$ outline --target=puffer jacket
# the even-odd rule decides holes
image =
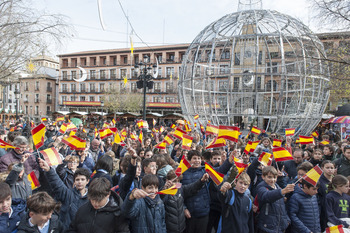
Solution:
[[[295,189],[294,193],[289,201],[288,208],[289,216],[291,220],[291,228],[292,232],[299,233],[306,233],[310,232],[317,233],[321,232],[320,221],[320,217],[317,199],[316,195],[311,196],[307,194],[301,189]]]
[[[158,195],[153,200],[148,197],[139,199],[129,200],[130,192],[125,199],[122,208],[123,215],[130,220],[131,224],[131,233],[166,233],[165,214],[165,210],[163,202]]]
[[[14,232],[21,220],[21,218],[25,216],[26,203],[24,200],[20,199],[12,199],[12,203],[11,207],[13,212],[10,218],[9,215],[4,213],[0,215],[0,232],[3,233],[9,233]]]
[[[80,233],[126,233],[130,232],[128,222],[121,213],[122,199],[112,190],[107,205],[100,209],[95,210],[89,201],[79,208],[76,215],[69,228],[66,232],[71,233],[75,232]]]
[[[18,227],[18,232],[16,233],[40,233],[40,232],[37,226],[30,226],[28,220],[29,222],[29,218],[28,214],[23,217],[22,218],[20,223]],[[51,233],[63,233],[64,231],[61,223],[58,219],[58,216],[54,214],[51,217],[48,232]]]
[[[287,214],[285,206],[284,199],[283,195],[282,195],[280,187],[276,183],[276,189],[274,189],[268,185],[264,180],[257,186],[257,197],[259,209],[260,211],[257,218],[257,228],[267,233],[281,233],[285,231],[289,224],[290,220]]]
[[[25,200],[31,195],[32,195],[32,191],[31,184],[27,178],[27,174],[23,174],[22,178],[18,178],[20,173],[23,169],[23,165],[24,164],[20,163],[19,164],[15,164],[12,169],[12,170],[7,177],[5,182],[10,185],[12,196],[12,198],[19,198]]]
[[[184,213],[184,199],[196,194],[203,186],[205,184],[199,180],[194,183],[187,185],[183,185],[178,191],[175,195],[165,195],[163,200],[165,207],[165,216],[167,232],[170,233],[181,233],[185,230],[186,226],[186,219]]]
[[[45,172],[45,175],[50,184],[52,190],[55,194],[55,198],[61,202],[62,204],[59,217],[65,229],[68,229],[69,225],[74,218],[75,215],[80,207],[87,202],[88,202],[87,195],[81,196],[80,192],[75,188],[68,188],[63,182],[52,167],[48,172]]]
[[[349,160],[344,156],[343,158],[335,160],[334,162],[336,166],[337,170],[337,174],[338,174],[342,175],[346,177],[350,176],[350,160]]]

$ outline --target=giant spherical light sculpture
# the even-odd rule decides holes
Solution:
[[[231,125],[238,122],[244,122],[256,125],[260,128],[272,132],[278,132],[282,133],[285,128],[297,128],[297,133],[306,135],[311,132],[320,120],[328,101],[329,95],[329,75],[327,67],[324,63],[325,58],[323,46],[319,39],[300,21],[287,15],[271,10],[256,9],[239,11],[225,16],[209,25],[196,37],[187,50],[181,69],[181,73],[179,81],[179,96],[183,113],[189,121],[194,121],[193,117],[199,113],[199,121],[204,125],[210,120],[213,124],[222,125]]]

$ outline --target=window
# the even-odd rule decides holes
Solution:
[[[47,94],[47,96],[46,100],[47,104],[51,104],[52,103],[52,99],[50,94]]]
[[[175,102],[175,98],[173,97],[165,97],[165,102],[170,103],[171,103]]]
[[[111,69],[110,72],[110,79],[116,79],[116,69]]]
[[[123,56],[123,63],[126,64],[128,63],[127,58],[127,56]]]
[[[90,70],[90,79],[92,79],[92,80],[96,78],[96,71],[94,70]]]
[[[90,60],[90,66],[95,66],[96,64],[96,58],[95,57],[91,57]]]
[[[279,57],[279,53],[277,52],[270,52],[270,57],[271,59],[278,58]]]
[[[86,97],[84,96],[80,96],[80,101],[86,101]]]
[[[86,58],[82,58],[81,57],[80,62],[82,66],[86,66]]]
[[[219,91],[227,91],[228,89],[228,81],[219,81]]]
[[[27,114],[29,114],[28,110],[28,106],[25,106],[25,114],[29,115]]]
[[[158,77],[162,77],[162,67],[158,67]]]
[[[234,65],[240,65],[240,53],[234,53],[235,58],[234,59]]]
[[[95,83],[90,83],[90,92],[95,92]]]
[[[121,69],[120,72],[120,79],[124,79],[125,78],[127,73],[127,69]]]
[[[35,115],[39,115],[39,106],[35,106]]]
[[[25,96],[24,102],[28,102],[29,98],[28,100],[29,97],[27,93]]]
[[[154,82],[154,92],[161,92],[161,82]]]
[[[28,82],[25,82],[25,91],[28,91],[29,89],[29,87]]]
[[[234,90],[238,90],[239,88],[240,78],[238,77],[234,77]]]
[[[49,115],[51,114],[51,106],[47,106],[46,110],[46,114]]]
[[[99,86],[99,88],[100,92],[104,92],[105,90],[105,84],[104,83],[100,83]]]
[[[67,85],[68,84],[62,84],[62,92],[68,92]]]
[[[71,84],[71,92],[76,92],[76,84]]]
[[[162,63],[162,54],[156,54],[156,57],[158,61],[158,63]]]
[[[126,92],[126,88],[123,82],[121,82],[120,85],[120,91],[121,93],[125,93]]]
[[[35,94],[35,103],[39,103],[39,94]]]
[[[39,90],[40,85],[39,87],[39,81],[36,81],[35,84],[35,90]]]
[[[131,83],[131,92],[137,92],[137,87],[135,82]]]
[[[158,96],[154,96],[153,98],[153,102],[162,102],[162,97]]]
[[[90,102],[94,102],[95,101],[95,97],[93,96],[89,96],[89,100]]]
[[[80,85],[80,90],[81,92],[85,92],[86,90],[85,84],[83,83],[81,84]]]
[[[100,70],[100,79],[105,79],[106,77],[106,71],[104,70]]]
[[[225,49],[222,53],[221,55],[221,59],[230,59],[230,50]]]
[[[287,73],[295,73],[295,68],[294,64],[286,64],[286,69]]]
[[[166,82],[166,92],[171,93],[169,92],[174,92],[174,86],[173,82]]]
[[[62,80],[67,80],[68,78],[67,71],[62,71]]]
[[[71,75],[72,79],[76,79],[76,71],[71,71]]]
[[[166,77],[169,77],[167,78],[172,77],[174,76],[174,69],[175,71],[174,67],[167,67],[166,70]]]
[[[229,74],[230,72],[228,65],[220,65],[220,74]]]
[[[72,101],[76,101],[76,97],[73,95],[74,96],[70,96],[70,100]]]
[[[47,92],[51,92],[52,91],[52,87],[50,82],[48,82],[47,85]]]
[[[100,65],[106,65],[106,57],[100,57]]]
[[[277,73],[278,71],[278,64],[277,62],[274,62],[270,63],[266,63],[267,65],[267,71],[265,72],[270,73],[271,73],[271,69],[272,71],[272,73]]]
[[[115,57],[112,58],[112,63],[113,65],[117,65],[117,58]]]
[[[261,89],[261,77],[257,77],[257,89]]]
[[[261,65],[262,63],[262,51],[259,51],[258,58],[258,64]]]

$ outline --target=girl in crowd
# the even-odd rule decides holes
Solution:
[[[271,140],[267,137],[265,137],[265,139],[264,137],[254,151],[254,153],[253,153],[255,157],[259,157],[262,152],[266,152],[272,154],[272,145]]]
[[[321,149],[315,149],[312,154],[311,159],[309,160],[313,165],[314,166],[318,165],[320,166],[322,162],[323,158],[323,154]]]

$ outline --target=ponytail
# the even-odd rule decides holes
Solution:
[[[335,175],[330,183],[329,182],[328,188],[328,192],[332,191],[338,187],[345,185],[350,181],[344,176],[342,175],[336,175],[336,177]]]

